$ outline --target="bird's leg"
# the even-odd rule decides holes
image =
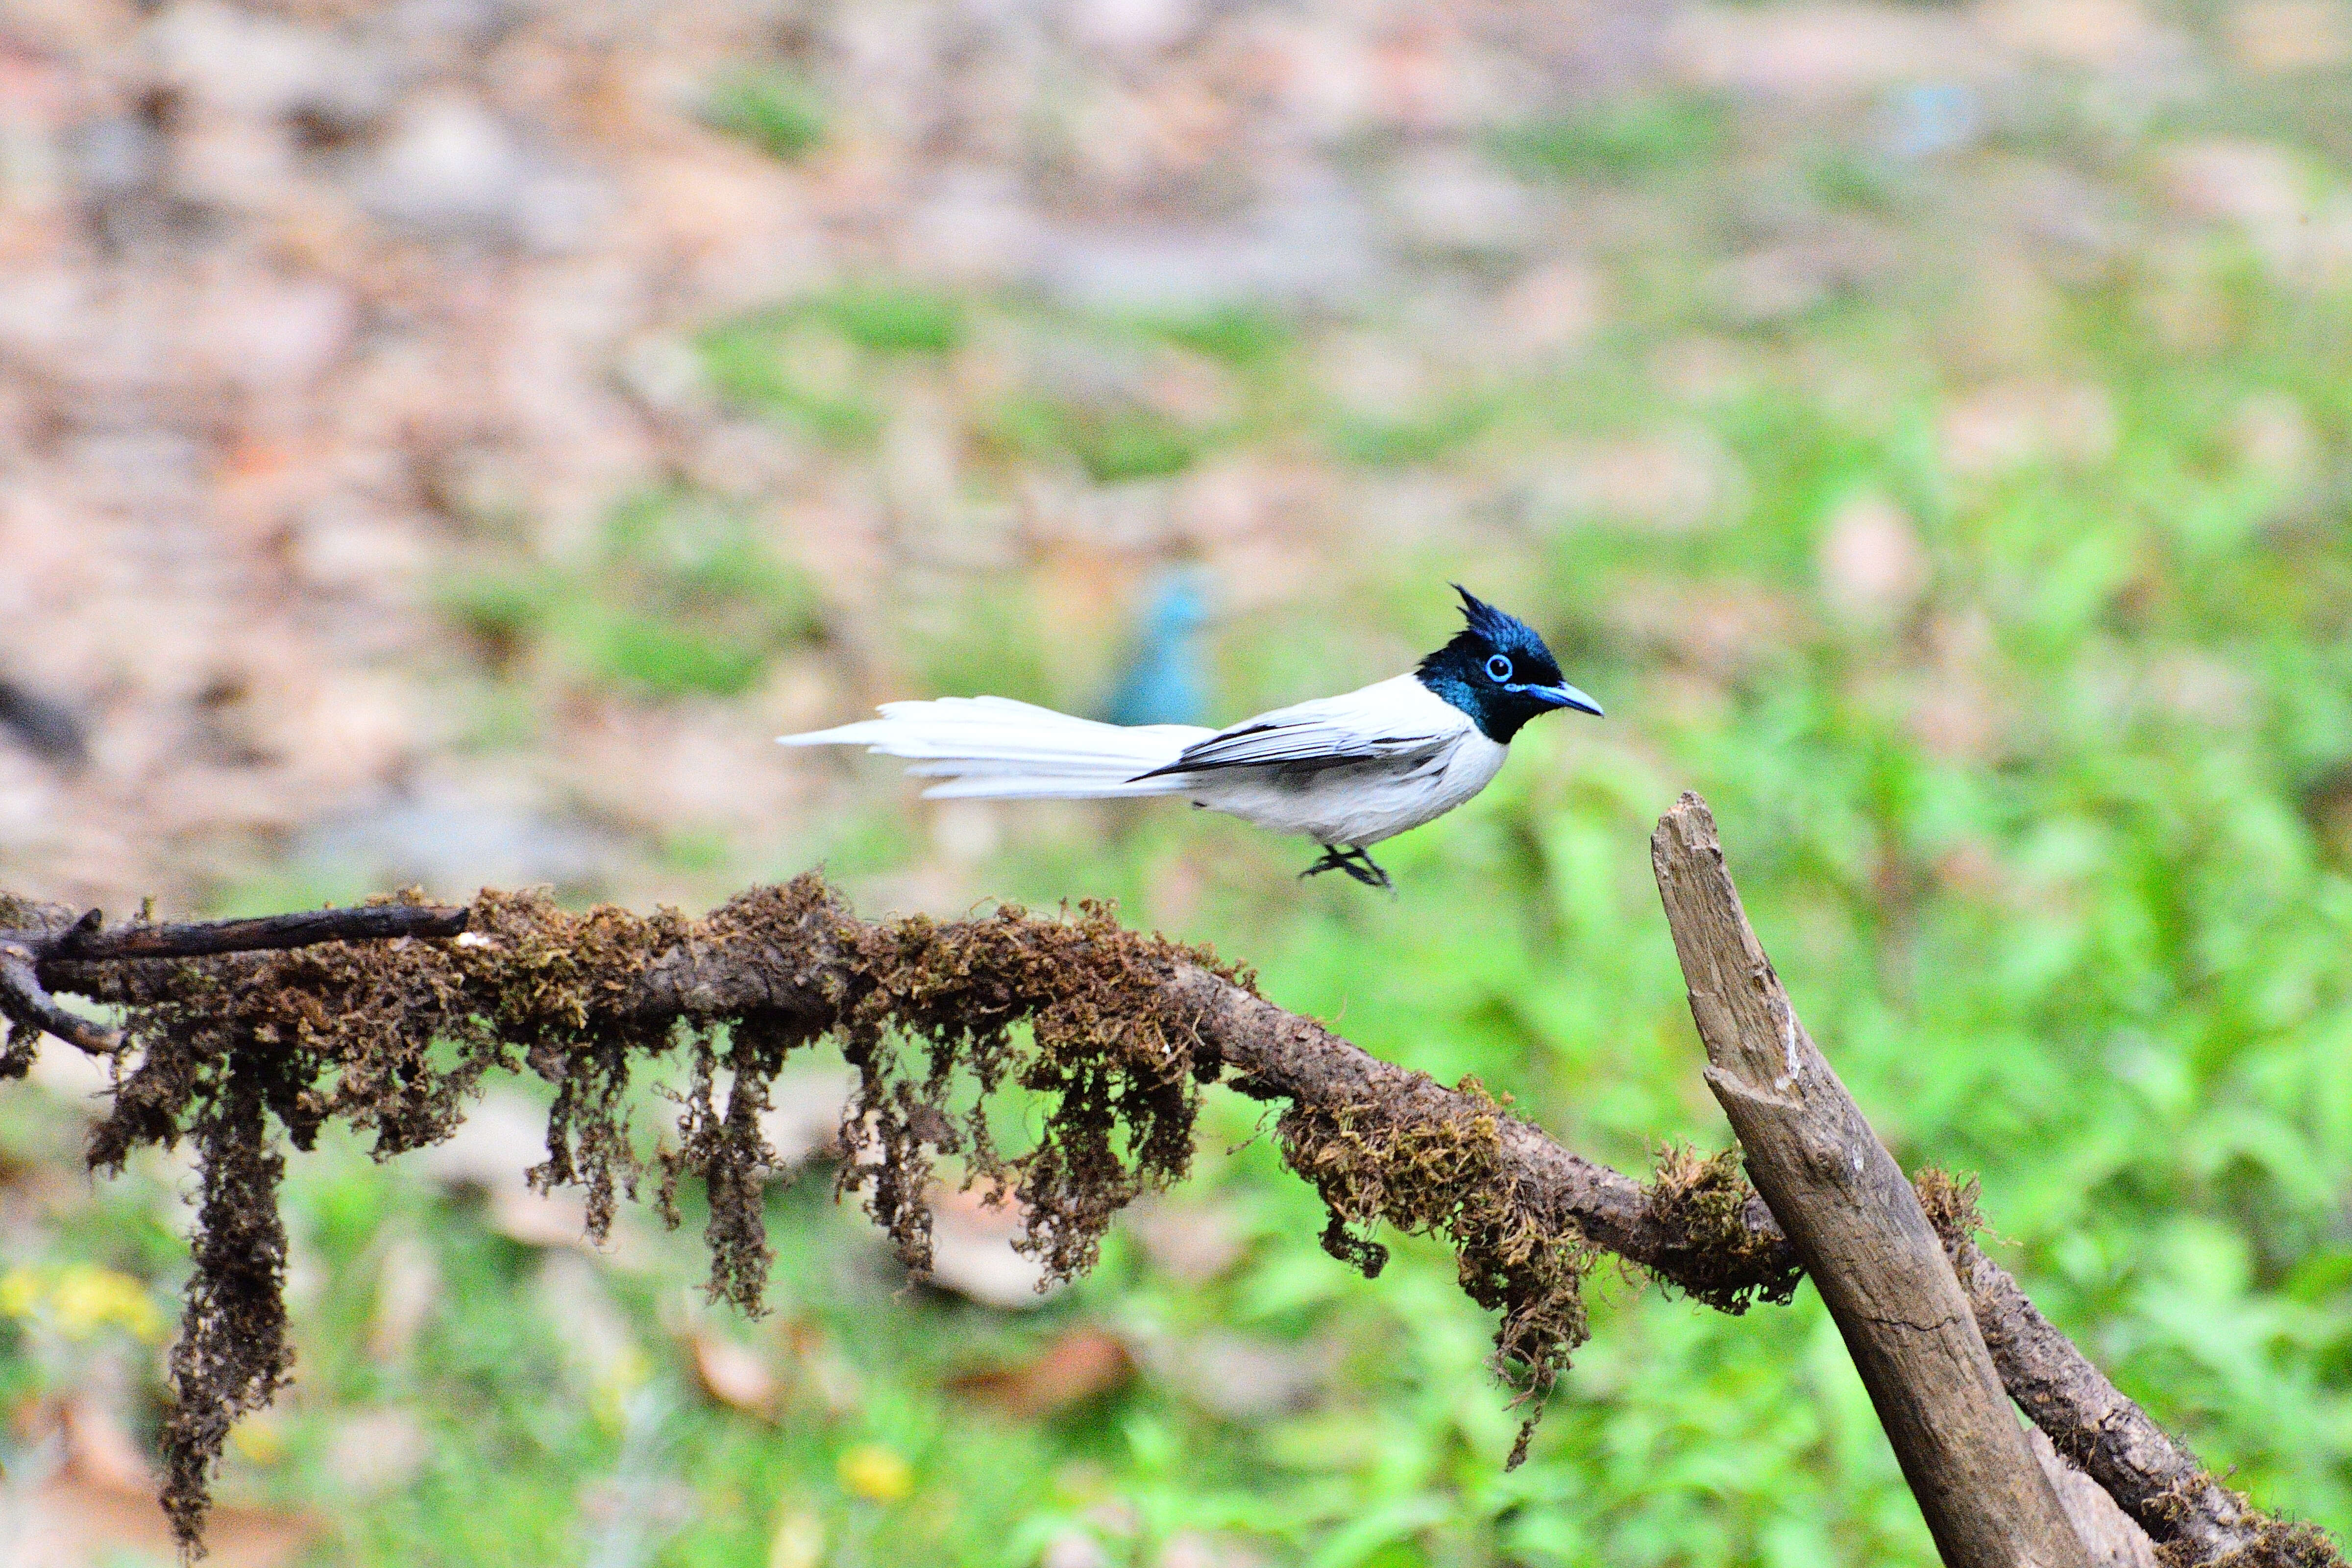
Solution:
[[[1329,870],[1339,870],[1364,885],[1393,891],[1393,887],[1386,873],[1375,864],[1361,847],[1351,847],[1344,851],[1326,843],[1323,857],[1300,875],[1301,879]]]
[[[1299,879],[1305,879],[1329,870],[1342,870],[1352,876],[1358,875],[1353,866],[1334,846],[1325,844],[1321,846],[1324,852],[1320,858],[1299,875]]]

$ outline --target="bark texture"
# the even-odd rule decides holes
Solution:
[[[1740,904],[1706,803],[1686,793],[1653,835],[1653,863],[1709,1064],[1705,1076],[1739,1138],[1750,1176],[1832,1311],[1945,1563],[1952,1568],[2089,1568],[2090,1559],[2026,1439],[1951,1264],[1912,1186],[1801,1024]]]

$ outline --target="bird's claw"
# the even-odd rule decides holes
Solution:
[[[1325,845],[1323,857],[1299,875],[1301,880],[1329,870],[1339,870],[1366,886],[1394,892],[1393,885],[1387,873],[1373,861],[1362,847],[1351,847],[1344,851],[1332,845]]]

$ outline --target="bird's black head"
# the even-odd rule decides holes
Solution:
[[[1600,716],[1602,708],[1587,695],[1566,683],[1549,650],[1533,628],[1454,584],[1463,602],[1467,625],[1450,642],[1421,660],[1415,674],[1427,689],[1467,714],[1483,734],[1507,745],[1526,721],[1560,707]]]

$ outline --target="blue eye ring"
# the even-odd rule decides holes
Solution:
[[[1485,663],[1485,672],[1490,679],[1497,684],[1508,684],[1513,678],[1514,668],[1511,660],[1504,655],[1497,653],[1490,656]]]

